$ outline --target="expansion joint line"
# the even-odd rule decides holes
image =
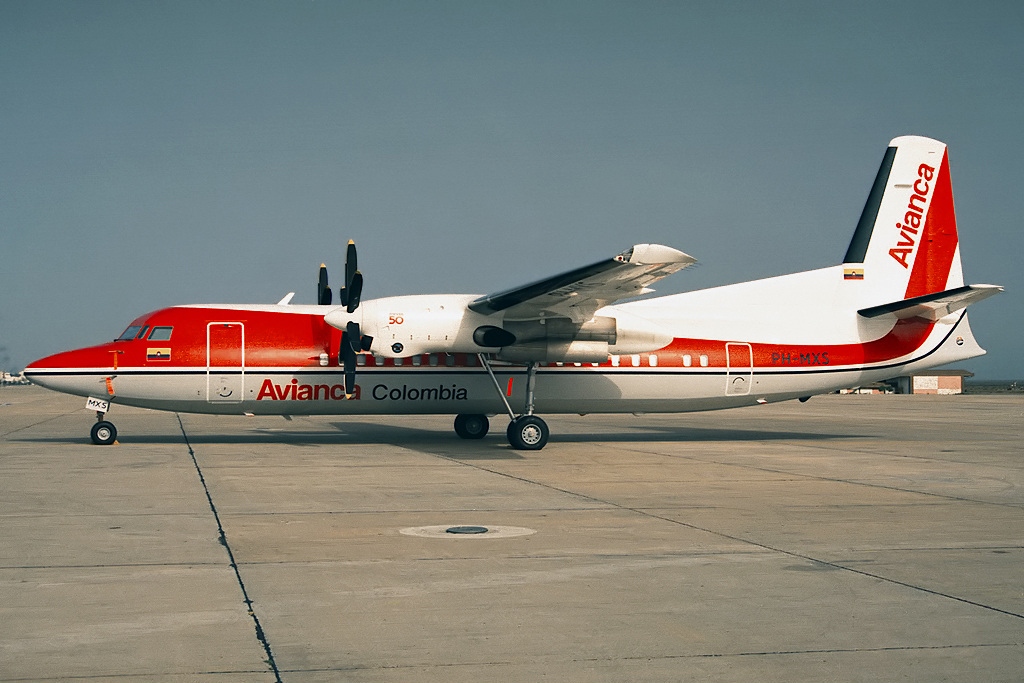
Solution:
[[[21,426],[6,432],[0,433],[0,437],[6,437],[12,434],[56,420],[79,412],[79,408],[75,410],[45,418],[37,422],[30,424]]]
[[[257,639],[260,643],[266,655],[266,662],[274,674],[276,683],[282,683],[281,676],[269,643],[257,615],[254,610],[252,601],[248,593],[232,550],[227,540],[221,520],[202,471],[189,440],[179,414],[175,413],[185,443],[203,488],[218,529],[218,540],[225,549],[228,555],[231,567],[234,572],[244,600],[249,615],[253,621]]]

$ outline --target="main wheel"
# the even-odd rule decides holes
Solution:
[[[506,432],[510,445],[517,450],[541,450],[546,444],[549,437],[549,430],[545,422],[539,417],[532,415],[527,415],[514,419],[509,425]]]
[[[98,421],[92,427],[90,435],[93,443],[97,445],[109,445],[113,444],[117,436],[117,432],[116,428],[111,422],[105,421]]]
[[[489,421],[486,415],[474,414],[461,414],[455,417],[454,428],[458,436],[464,439],[481,439],[488,433],[489,427]]]

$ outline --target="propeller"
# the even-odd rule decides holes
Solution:
[[[365,336],[361,334],[359,322],[350,319],[342,332],[339,350],[339,363],[344,366],[345,389],[346,397],[351,397],[355,391],[355,377],[358,354],[362,351],[369,351],[373,340],[372,336]],[[350,240],[347,246],[345,266],[345,285],[339,289],[339,301],[349,314],[355,312],[360,302],[364,276],[358,271],[356,248],[354,242]],[[326,291],[326,303],[330,305],[330,290],[327,286],[326,268],[321,265],[320,282],[321,303],[325,303],[322,295]]]

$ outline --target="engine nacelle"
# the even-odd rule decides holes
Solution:
[[[602,362],[607,361],[609,354],[609,345],[607,341],[571,341],[550,339],[535,342],[519,343],[502,348],[496,355],[497,359],[506,361],[519,362],[539,361],[552,362]]]
[[[648,320],[616,308],[613,312],[616,320],[617,332],[616,338],[610,346],[609,353],[617,355],[628,355],[655,351],[665,347],[673,341],[673,335],[658,325]],[[605,312],[612,312],[605,308]]]
[[[514,344],[502,348],[497,354],[497,359],[517,362],[532,361],[561,362],[605,362],[611,354],[633,354],[653,351],[664,347],[672,341],[672,335],[654,323],[619,310],[613,311],[606,309],[612,316],[597,316],[582,324],[573,322],[567,318],[552,318],[529,321],[505,321],[504,329],[514,334],[517,340]]]
[[[362,334],[372,336],[373,340],[370,350],[376,356],[398,358],[432,353],[485,352],[492,349],[479,346],[474,342],[473,333],[478,327],[494,323],[490,317],[470,311],[466,305],[478,295],[411,295],[364,301],[356,312],[348,314],[343,307],[332,311],[325,316],[326,323],[343,330],[348,320],[354,319],[360,323]]]

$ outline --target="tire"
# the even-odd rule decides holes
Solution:
[[[486,436],[489,430],[489,421],[486,415],[472,414],[461,414],[455,417],[454,428],[458,436],[464,439],[481,439]]]
[[[515,419],[508,426],[506,433],[510,445],[517,450],[541,450],[547,443],[549,436],[549,430],[545,422],[539,417],[532,415],[527,415]]]
[[[105,421],[99,421],[92,426],[90,435],[93,443],[97,445],[110,445],[114,443],[117,437],[117,432],[116,428],[111,422]]]

